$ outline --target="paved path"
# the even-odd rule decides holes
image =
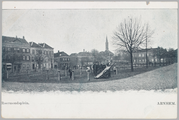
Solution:
[[[8,82],[4,82],[3,85],[3,91],[10,91],[8,90],[17,91],[30,91],[28,92],[35,91],[61,91],[106,91],[111,90],[109,91],[124,90],[154,90],[163,89],[161,90],[168,89],[172,89],[177,87],[177,65],[176,63],[165,67],[164,67],[151,71],[128,78],[110,81],[97,82],[85,83],[28,83]]]

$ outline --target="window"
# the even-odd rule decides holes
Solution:
[[[152,59],[152,63],[154,60],[155,59]]]
[[[9,51],[10,51],[10,48],[6,49]]]
[[[24,64],[22,66],[24,70],[26,67],[26,65]]]
[[[139,54],[139,57],[141,57],[141,54]]]
[[[10,60],[11,58],[12,57],[8,55],[7,57],[6,55],[6,59]]]
[[[28,63],[27,66],[28,70],[30,67],[30,65]]]
[[[5,51],[5,48],[3,46],[3,51]]]
[[[25,49],[23,49],[23,52],[25,52]]]
[[[161,58],[161,62],[163,62],[163,58]]]
[[[20,50],[21,49],[17,48],[17,51],[20,52]]]
[[[32,61],[34,61],[34,57],[32,57]]]
[[[29,56],[26,56],[26,60],[29,60]]]
[[[154,60],[157,62],[157,59]]]
[[[29,52],[29,49],[27,49],[27,52]]]
[[[134,61],[135,63],[135,60]]]
[[[141,55],[144,57],[144,54]]]
[[[35,50],[32,50],[32,54],[35,54]]]
[[[23,60],[25,60],[25,56],[23,56]]]

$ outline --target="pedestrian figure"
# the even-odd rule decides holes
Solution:
[[[90,81],[90,74],[89,76],[90,72],[90,67],[87,67],[87,71],[86,69],[87,75],[87,80]]]
[[[71,68],[69,68],[70,80],[72,77],[72,72]]]
[[[95,77],[96,75],[96,69],[97,71],[96,66],[97,66],[96,63],[93,65],[93,72]]]
[[[114,65],[113,71],[114,69],[115,76],[117,73],[117,69]]]

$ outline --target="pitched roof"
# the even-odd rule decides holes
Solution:
[[[73,57],[77,57],[77,53],[71,53],[70,56]]]
[[[68,54],[62,51],[63,52],[60,52],[54,53],[54,57],[59,57],[61,53],[61,56],[70,56]]]
[[[46,48],[53,49],[53,48],[45,43],[40,43],[38,44],[44,48]]]
[[[92,54],[88,52],[80,52],[79,51],[78,56],[92,56]]]
[[[30,46],[30,47],[41,48],[43,47],[34,42],[29,42]]]
[[[134,51],[134,53],[139,52],[146,52],[146,49],[141,49]],[[147,51],[152,51],[157,49],[159,48],[148,48]]]
[[[14,37],[2,36],[2,43],[9,43],[7,42],[12,43],[14,43],[12,42],[18,41],[25,44],[29,44],[28,43],[25,39],[21,38]]]

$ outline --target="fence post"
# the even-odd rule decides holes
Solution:
[[[58,72],[58,80],[61,80],[60,71],[59,69]]]
[[[65,76],[67,76],[67,71],[65,67]]]
[[[88,70],[87,73],[87,80],[90,81],[90,74],[89,76],[90,72]]]
[[[7,76],[6,76],[8,80],[8,69],[7,71]]]
[[[82,74],[82,67],[80,67],[80,77]]]
[[[49,79],[49,70],[47,70],[46,79],[50,80]]]
[[[116,76],[118,74],[118,70],[116,66]]]
[[[74,80],[74,71],[72,71],[72,80]]]

